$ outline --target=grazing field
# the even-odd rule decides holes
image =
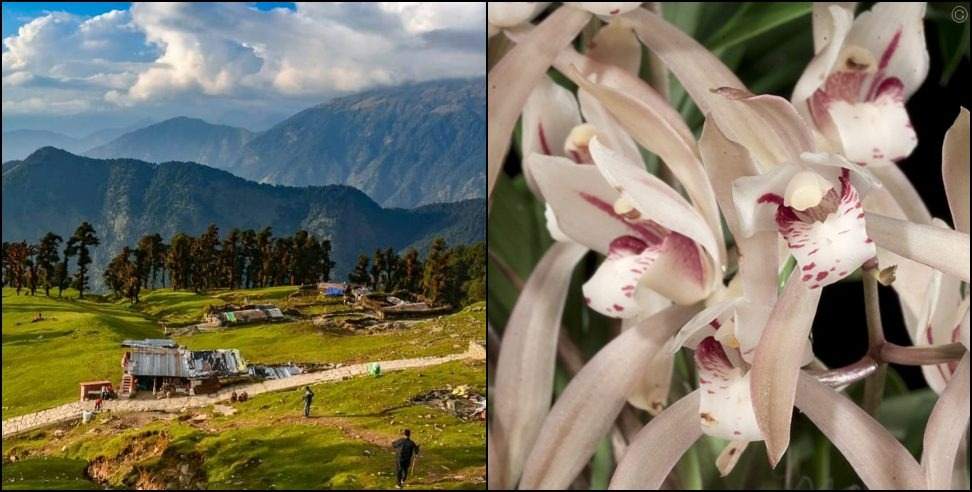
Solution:
[[[485,394],[485,368],[481,362],[463,361],[317,385],[312,418],[302,418],[300,389],[263,394],[231,406],[236,412],[225,416],[221,405],[175,414],[148,412],[112,415],[105,411],[92,424],[80,425],[77,421],[51,426],[3,440],[3,489],[188,488],[233,489],[300,488],[387,488],[394,485],[394,458],[389,446],[406,426],[423,448],[411,484],[429,489],[485,488],[485,424],[481,421],[463,421],[445,409],[416,403],[412,399],[427,392],[465,385]],[[371,333],[326,329],[312,324],[311,316],[350,310],[339,301],[312,297],[290,298],[296,286],[240,291],[219,291],[203,294],[162,289],[145,293],[138,305],[88,296],[82,301],[73,290],[60,297],[17,295],[13,289],[3,289],[3,414],[5,419],[77,400],[78,381],[106,379],[119,384],[122,339],[162,338],[162,323],[173,326],[198,322],[207,304],[271,302],[293,313],[293,321],[239,326],[218,331],[175,337],[179,343],[194,349],[237,348],[249,362],[353,363],[451,354],[466,351],[469,342],[485,340],[485,306],[482,302],[450,315],[404,323],[401,327]]]
[[[63,298],[42,296],[17,295],[13,288],[4,288],[2,296],[2,353],[3,357],[2,388],[3,417],[7,418],[63,404],[78,399],[78,382],[96,380],[110,380],[117,384],[121,378],[120,363],[123,350],[119,343],[126,338],[160,337],[163,333],[156,322],[142,314],[127,308],[127,305],[99,302],[94,298],[79,300],[75,291],[65,291]],[[42,321],[32,322],[39,312],[44,316]]]
[[[314,386],[315,398],[311,419],[301,416],[300,390],[261,394],[244,403],[232,404],[235,413],[226,416],[212,407],[180,415],[102,415],[90,424],[66,424],[38,430],[4,441],[3,488],[83,488],[95,485],[83,479],[84,463],[96,463],[87,470],[101,485],[113,487],[200,486],[211,489],[302,488],[391,488],[394,484],[394,458],[389,445],[406,426],[422,448],[409,486],[439,489],[485,489],[485,424],[481,421],[464,421],[443,409],[410,402],[414,397],[431,390],[467,385],[484,394],[486,376],[482,362],[462,361],[386,374],[378,378],[367,376]],[[57,464],[58,473],[52,478],[46,474],[44,464]]]

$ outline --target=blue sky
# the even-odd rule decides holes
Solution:
[[[16,33],[21,25],[49,12],[56,11],[61,11],[84,16],[94,16],[114,10],[127,10],[131,2],[2,2],[2,37],[5,38]],[[291,2],[255,2],[256,8],[266,11],[275,8],[282,8],[295,9],[295,4]]]
[[[52,130],[72,134],[183,115],[203,118],[212,122],[260,128],[293,113],[336,96],[377,87],[439,78],[481,76],[485,74],[485,4],[481,3],[241,3],[3,3],[3,130],[27,128]]]

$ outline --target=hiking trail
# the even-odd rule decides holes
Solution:
[[[233,392],[247,392],[249,396],[324,382],[340,380],[368,373],[368,362],[317,372],[301,374],[287,378],[226,387],[215,393],[204,395],[189,396],[155,400],[110,400],[103,402],[103,410],[110,410],[114,412],[133,412],[156,411],[178,412],[182,409],[204,407],[229,400]],[[69,403],[48,409],[3,420],[2,425],[2,434],[3,438],[52,424],[81,418],[81,410],[93,410],[95,401]],[[472,342],[466,352],[437,357],[426,357],[385,361],[377,361],[384,372],[431,366],[459,360],[485,360],[485,349]]]

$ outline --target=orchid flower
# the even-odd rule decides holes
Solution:
[[[969,301],[968,284],[963,284],[958,278],[936,270],[926,288],[926,302],[919,318],[918,331],[915,337],[915,345],[932,345],[959,341],[969,349]],[[946,135],[943,147],[943,178],[955,228],[961,232],[969,232],[969,178],[970,174],[969,133],[969,111],[963,108]],[[941,393],[956,371],[957,362],[922,367],[927,382],[936,393]],[[948,224],[936,219],[935,225],[948,229]]]
[[[546,8],[551,2],[489,2],[487,5],[487,16],[488,36],[491,37],[498,33],[501,29],[516,26],[530,21]]]
[[[946,139],[943,167],[956,230],[934,225],[918,194],[891,162],[907,157],[915,145],[904,103],[925,78],[928,67],[922,29],[924,4],[901,7],[879,4],[854,20],[851,8],[814,6],[815,55],[790,100],[752,93],[720,60],[690,37],[639,5],[567,3],[534,26],[525,15],[501,29],[517,45],[490,71],[490,184],[508,145],[513,124],[521,112],[523,172],[529,188],[546,206],[547,227],[556,242],[527,279],[505,331],[498,369],[491,429],[492,468],[500,471],[490,487],[566,488],[587,462],[628,401],[656,415],[628,444],[610,484],[612,488],[658,488],[680,457],[703,434],[730,440],[716,465],[726,475],[750,442],[765,441],[772,466],[777,464],[788,447],[793,407],[799,408],[833,442],[869,488],[922,488],[941,485],[957,450],[953,429],[968,425],[968,361],[925,368],[941,376],[940,399],[929,421],[921,464],[866,411],[801,369],[814,359],[808,338],[822,289],[876,258],[910,263],[922,273],[912,276],[902,305],[930,343],[959,339],[968,344],[968,299],[957,286],[969,281],[968,113],[964,111]],[[574,266],[589,249],[606,257],[582,288],[587,306],[601,314],[623,320],[623,330],[578,371],[551,407],[550,400],[555,346],[567,285]],[[641,41],[678,79],[707,119],[698,142],[674,109],[639,77]],[[683,347],[693,349],[700,387],[662,411],[669,386],[657,386],[651,399],[632,398],[645,393],[645,372],[670,379],[671,356]],[[685,194],[645,170],[638,145],[660,156]],[[728,256],[722,238],[720,212],[735,241],[740,267],[726,288],[722,283]],[[583,55],[569,45],[585,24],[596,28],[591,14],[606,22]],[[577,97],[543,74],[551,66],[577,86]],[[781,258],[793,257],[797,266],[778,292]],[[924,277],[925,295],[912,286]]]
[[[830,4],[816,4],[814,15],[814,40],[816,55],[796,85],[792,99],[795,106],[812,122],[829,149],[840,152],[850,161],[863,166],[887,166],[910,155],[917,144],[917,138],[909,119],[904,103],[924,81],[929,68],[929,57],[925,44],[923,25],[925,3],[886,2],[875,4],[871,10],[853,18],[853,7]]]

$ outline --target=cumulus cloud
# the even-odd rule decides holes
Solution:
[[[40,111],[46,100],[51,102],[49,110],[83,111],[95,107],[137,107],[205,96],[212,99],[241,100],[256,98],[326,98],[339,93],[362,90],[375,86],[448,77],[482,75],[485,71],[485,3],[298,3],[293,10],[281,8],[263,12],[246,3],[135,3],[131,7],[88,18],[55,11],[23,25],[17,34],[3,40],[4,112]]]

